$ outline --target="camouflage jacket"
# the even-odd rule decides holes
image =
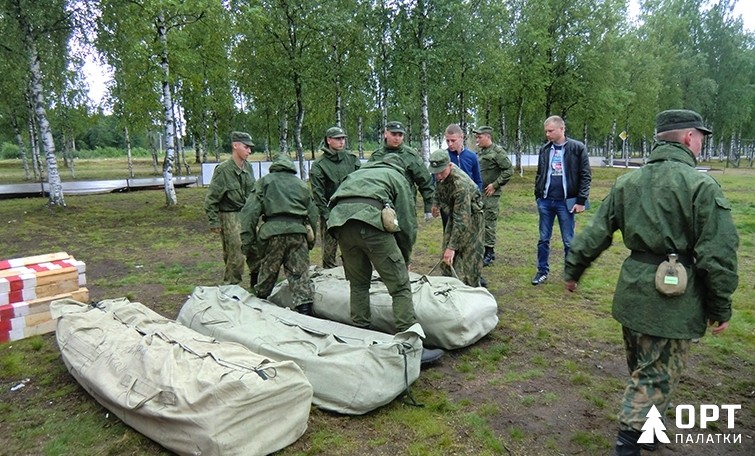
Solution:
[[[355,155],[346,151],[336,151],[324,146],[322,149],[322,155],[313,162],[310,172],[310,183],[314,202],[321,216],[327,221],[329,215],[328,202],[335,191],[346,176],[360,167],[360,161]]]
[[[240,213],[242,245],[248,245],[255,240],[265,240],[277,235],[286,234],[307,234],[306,226],[307,222],[314,229],[317,225],[317,212],[312,200],[308,186],[296,174],[296,169],[292,161],[286,155],[281,155],[270,165],[270,173],[264,176],[256,183],[254,192],[250,197]]]
[[[443,235],[443,244],[446,248],[457,250],[462,246],[469,243],[469,235],[478,229],[474,227],[473,216],[480,213],[482,209],[481,195],[477,186],[471,178],[459,168],[452,164],[451,173],[442,181],[436,182],[436,198],[439,208],[449,216]]]
[[[732,220],[731,209],[718,184],[709,174],[695,170],[696,161],[690,150],[678,143],[662,142],[654,147],[647,164],[640,169],[619,177],[586,228],[573,239],[565,268],[565,280],[579,280],[587,267],[611,244],[615,230],[621,231],[624,244],[628,249],[662,256],[674,252],[694,258],[694,264],[687,266],[688,284],[682,296],[669,297],[656,292],[654,278],[657,266],[629,258],[623,262],[613,300],[613,316],[623,325],[638,332],[664,338],[689,339],[704,336],[707,320],[725,322],[731,318],[731,296],[738,284],[737,259],[738,236]]]
[[[385,145],[373,152],[369,160],[370,162],[378,160],[387,154],[394,153],[398,154],[402,158],[403,164],[403,173],[410,185],[410,193],[414,200],[418,188],[423,200],[424,213],[431,213],[433,196],[434,191],[432,178],[425,164],[417,151],[403,144],[397,149],[388,149]]]
[[[489,184],[493,184],[495,190],[494,195],[497,196],[501,194],[502,187],[507,184],[513,175],[513,168],[510,160],[506,152],[501,146],[493,144],[486,148],[481,148],[478,153],[478,157],[483,185],[483,191]]]
[[[219,212],[236,212],[242,209],[248,197],[254,189],[255,180],[250,163],[245,163],[244,169],[240,169],[232,159],[228,159],[215,168],[204,202],[204,207],[209,223],[210,228],[220,227]]]
[[[327,226],[329,230],[343,225],[349,220],[358,220],[384,231],[381,216],[381,209],[369,204],[360,202],[339,204],[340,200],[351,197],[370,198],[383,204],[390,203],[396,212],[400,230],[394,234],[405,261],[409,263],[417,232],[417,226],[414,202],[409,191],[409,186],[401,170],[393,165],[383,162],[375,161],[366,163],[358,170],[348,175],[336,191],[331,200],[331,210]]]

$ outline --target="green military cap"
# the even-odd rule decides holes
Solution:
[[[429,165],[428,170],[433,174],[442,172],[449,164],[450,162],[448,151],[440,149],[433,152],[430,156],[429,161]]]
[[[473,133],[478,134],[487,134],[492,136],[493,131],[492,127],[488,126],[480,126],[475,129],[473,129]]]
[[[397,121],[391,121],[386,124],[386,129],[387,131],[396,133],[396,132],[400,133],[405,134],[405,129],[402,123]]]
[[[704,126],[702,117],[696,112],[689,110],[667,110],[660,113],[656,116],[656,132],[659,133],[667,131],[694,128],[700,131],[705,135],[712,135],[712,130]]]
[[[239,131],[234,131],[231,135],[231,142],[240,142],[249,146],[253,148],[254,144],[251,137],[248,133]]]
[[[327,129],[326,133],[326,137],[333,138],[340,138],[345,137],[347,136],[345,130],[340,127],[336,126],[335,126],[328,129]]]

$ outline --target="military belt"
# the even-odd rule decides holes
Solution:
[[[275,214],[277,215],[266,216],[265,219],[266,222],[275,221],[280,221],[294,223],[298,224],[302,224],[304,221],[303,217],[299,216],[290,215],[282,214]]]
[[[659,255],[649,252],[638,251],[632,250],[630,257],[635,260],[643,263],[655,265],[657,266],[668,259],[668,255]],[[694,258],[690,255],[677,253],[677,261],[685,266],[689,267],[694,264]]]
[[[363,197],[348,197],[340,199],[335,203],[338,204],[345,203],[349,204],[354,203],[361,203],[370,205],[378,209],[383,209],[384,206],[382,202],[378,200],[373,198]]]

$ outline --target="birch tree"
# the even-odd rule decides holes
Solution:
[[[11,12],[11,18],[3,17],[4,20],[14,19],[22,45],[21,48],[27,60],[28,70],[28,80],[35,117],[45,155],[49,189],[49,205],[63,207],[65,203],[60,175],[57,166],[53,136],[47,112],[47,105],[45,94],[42,55],[65,57],[65,45],[70,35],[75,10],[67,10],[65,0],[40,0],[36,1],[16,0],[6,0],[6,10]]]
[[[252,65],[250,72],[257,72],[254,67],[271,68],[273,77],[283,78],[290,87],[286,92],[291,94],[294,107],[294,145],[299,163],[299,174],[302,179],[307,179],[308,172],[304,164],[304,149],[302,139],[302,128],[306,112],[305,99],[306,86],[312,82],[317,68],[324,59],[323,40],[330,9],[335,5],[333,1],[304,0],[297,2],[286,0],[252,0],[245,4],[246,12],[245,18],[252,27],[245,27],[239,49],[254,49],[255,54],[246,54],[246,65]],[[260,58],[250,61],[252,55],[270,58],[271,60]]]

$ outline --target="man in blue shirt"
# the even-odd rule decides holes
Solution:
[[[548,142],[540,149],[534,190],[539,214],[539,240],[537,246],[537,271],[531,281],[532,285],[539,285],[547,280],[549,272],[548,258],[550,251],[550,242],[554,221],[558,218],[565,255],[569,253],[569,247],[574,235],[575,220],[573,215],[584,211],[590,191],[591,173],[587,151],[584,143],[565,137],[565,123],[561,117],[552,116],[544,121],[544,130]]]
[[[477,185],[482,194],[482,180],[477,155],[473,152],[464,147],[464,133],[458,124],[450,124],[445,131],[445,139],[448,146],[448,152],[450,161],[456,165],[470,177]]]
[[[482,181],[477,154],[464,147],[464,132],[458,124],[450,124],[445,131],[445,138],[448,148],[448,154],[450,162],[454,164],[468,175],[477,186],[482,195]],[[436,202],[433,208],[433,216],[441,216],[443,227],[445,228],[447,221],[448,215],[439,210]]]

